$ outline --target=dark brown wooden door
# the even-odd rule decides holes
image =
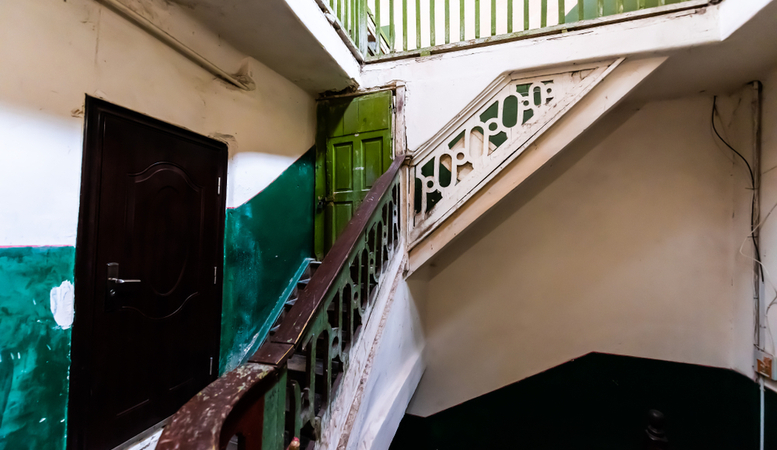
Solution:
[[[221,281],[227,148],[224,144],[95,99],[88,98],[82,202],[77,252],[76,316],[73,331],[73,391],[71,395],[70,449],[110,449],[169,416],[217,376],[221,307]]]

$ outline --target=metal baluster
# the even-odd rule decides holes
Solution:
[[[389,32],[389,53],[395,52],[395,17],[394,4],[394,0],[389,0],[389,22],[390,27]]]
[[[624,7],[623,0],[616,0],[615,5],[616,3],[616,14],[618,14],[623,13]]]
[[[584,0],[577,0],[578,12],[578,20],[580,21],[584,20],[584,14],[585,10],[584,5]],[[643,1],[645,0],[641,0],[639,1]]]
[[[435,46],[436,42],[436,23],[435,4],[435,0],[430,0],[430,46]]]
[[[403,31],[403,51],[408,51],[408,15],[407,0],[402,0],[403,14],[402,13]]]
[[[380,18],[381,13],[380,0],[375,0],[375,33],[376,37],[377,49],[376,54],[381,56],[382,51],[382,47],[381,42],[382,44],[381,29],[381,16]]]
[[[530,25],[529,18],[529,0],[523,0],[524,10],[524,30],[529,30]]]
[[[558,23],[560,24],[564,24],[566,20],[565,15],[565,1],[563,0],[558,0]]]
[[[464,41],[465,39],[465,0],[459,0],[460,8],[460,41]]]
[[[508,34],[513,32],[513,21],[514,23],[513,14],[513,0],[507,0],[507,32]]]
[[[547,25],[547,0],[541,0],[541,23],[540,27],[544,29]]]
[[[475,39],[480,38],[480,0],[475,0]]]
[[[421,48],[421,11],[420,4],[421,0],[415,0],[416,10],[416,48],[419,49]]]
[[[491,36],[495,36],[496,34],[496,0],[491,0]]]
[[[445,42],[446,44],[450,43],[450,0],[445,0]]]
[[[357,27],[359,38],[359,48],[364,56],[368,53],[368,24],[367,26],[368,18],[368,9],[367,0],[362,0],[357,2],[358,20]]]

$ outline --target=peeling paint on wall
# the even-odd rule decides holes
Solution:
[[[220,369],[222,373],[239,365],[261,344],[270,329],[272,314],[289,284],[295,282],[295,274],[305,258],[310,258],[313,253],[314,178],[314,148],[294,163],[266,188],[242,206],[227,210],[225,234],[225,272],[222,318]]]
[[[71,333],[69,329],[73,319],[73,279],[75,255],[75,247],[16,247],[0,249],[0,341],[2,345],[0,352],[0,448],[15,449],[63,449],[65,444]]]
[[[53,288],[50,293],[50,308],[56,322],[62,329],[70,329],[74,318],[74,289],[73,285],[69,280],[64,280],[61,285]]]

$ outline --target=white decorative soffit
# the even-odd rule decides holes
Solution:
[[[534,142],[543,133],[578,102],[622,62],[621,59],[557,68],[528,73],[509,73],[499,77],[438,133],[414,152],[410,163],[409,192],[411,207],[408,231],[410,248],[424,238]]]

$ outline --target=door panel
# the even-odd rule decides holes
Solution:
[[[95,99],[87,99],[87,126],[85,144],[84,183],[77,253],[77,282],[76,317],[73,330],[73,370],[69,440],[70,449],[110,449],[169,416],[217,376],[213,367],[218,358],[221,306],[221,277],[225,196],[221,180],[226,180],[226,145]]]
[[[362,140],[362,144],[364,148],[364,187],[368,190],[372,187],[374,183],[390,165],[390,158],[387,158],[385,136],[379,136],[375,138]]]
[[[316,193],[318,204],[315,220],[315,251],[317,259],[323,259],[324,254],[329,250],[377,178],[389,167],[393,155],[391,146],[393,93],[388,90],[360,96],[325,100],[318,104],[318,118],[316,176]]]
[[[389,129],[370,132],[330,139],[327,144],[326,169],[328,175],[327,192],[328,206],[326,210],[325,250],[329,250],[378,177],[387,170],[391,162]]]

